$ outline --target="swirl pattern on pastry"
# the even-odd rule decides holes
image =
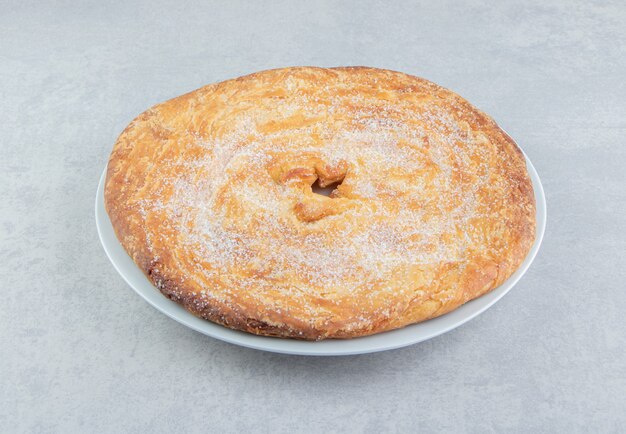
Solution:
[[[299,67],[266,71],[208,86],[153,107],[136,118],[121,134],[110,157],[105,188],[105,204],[120,243],[158,289],[196,315],[232,328],[262,335],[305,339],[350,338],[394,329],[442,315],[500,285],[520,266],[535,238],[535,201],[523,154],[493,120],[454,93],[428,81],[398,72],[362,67],[332,68]],[[328,197],[313,192],[313,184],[337,186]]]

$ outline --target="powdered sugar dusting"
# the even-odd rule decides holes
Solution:
[[[323,299],[332,304],[353,296],[380,299],[381,294],[407,292],[407,300],[419,292],[414,272],[446,264],[462,264],[474,235],[467,232],[471,221],[487,212],[477,195],[490,180],[490,174],[475,164],[492,151],[488,144],[478,146],[470,127],[435,100],[422,97],[387,100],[374,93],[347,92],[342,85],[311,91],[311,84],[289,78],[283,84],[280,100],[269,92],[267,98],[257,94],[255,105],[247,105],[232,95],[229,107],[244,107],[240,110],[224,109],[206,131],[189,135],[185,148],[196,157],[184,154],[168,164],[176,166],[166,197],[142,205],[143,212],[163,215],[172,227],[177,248],[193,259],[189,265],[179,258],[181,268],[191,267],[207,281],[224,283],[220,290],[207,286],[203,290],[212,295],[235,288],[257,299],[271,298],[273,291],[287,296],[304,311],[318,310],[306,300]],[[281,182],[272,175],[274,168],[293,165],[300,159],[320,161],[331,169],[346,164],[347,170],[337,198],[324,199],[331,208],[336,202],[338,211],[311,222],[299,221],[293,209],[299,203],[319,201],[298,182]]]

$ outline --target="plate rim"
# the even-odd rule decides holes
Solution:
[[[433,319],[394,330],[363,337],[341,340],[306,341],[281,338],[260,336],[227,328],[218,324],[196,317],[177,303],[164,297],[160,292],[147,278],[126,252],[117,239],[104,206],[104,186],[107,170],[106,164],[98,184],[95,203],[95,214],[96,226],[101,245],[114,268],[127,284],[140,296],[153,307],[170,318],[200,333],[225,342],[258,350],[284,354],[314,356],[335,356],[365,354],[396,349],[423,342],[448,332],[470,321],[490,308],[513,288],[527,271],[537,255],[543,240],[547,221],[547,207],[544,189],[536,169],[524,151],[522,150],[533,187],[536,205],[536,238],[529,252],[520,266],[506,281],[490,292],[459,307],[448,313]],[[137,272],[141,273],[144,281],[138,276]]]

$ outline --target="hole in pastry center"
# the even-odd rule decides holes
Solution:
[[[313,193],[325,196],[330,197],[331,195],[341,184],[343,180],[338,181],[330,184],[328,184],[323,187],[320,184],[320,179],[318,178],[311,186]]]

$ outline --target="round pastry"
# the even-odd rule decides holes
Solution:
[[[120,135],[109,160],[105,191],[106,208],[120,243],[158,289],[196,315],[231,328],[262,335],[314,340],[363,336],[397,328],[439,316],[497,287],[521,265],[535,238],[535,201],[523,154],[493,120],[454,93],[428,81],[401,73],[365,67],[329,68],[300,67],[266,71],[207,86],[153,107],[136,118]],[[333,188],[329,196],[320,194],[317,187]]]

